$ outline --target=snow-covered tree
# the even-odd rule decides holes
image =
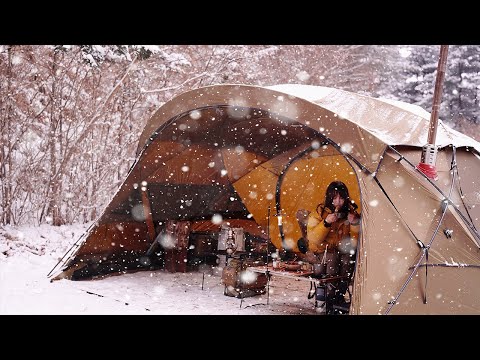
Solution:
[[[444,87],[445,101],[441,104],[446,110],[446,115],[445,120],[455,123],[461,119],[468,119],[476,124],[480,123],[479,93],[480,85],[480,46],[466,45],[460,46],[450,46],[448,60],[447,64],[448,68],[446,75]]]
[[[480,112],[478,104],[480,81],[480,46],[468,45],[451,45],[448,52],[447,65],[443,87],[440,111],[440,118],[454,127],[461,128],[466,131],[466,121],[474,125],[478,124]],[[401,66],[400,81],[396,90],[392,91],[393,98],[422,106],[426,111],[431,111],[439,57],[440,45],[429,45],[427,46],[411,46],[401,48],[406,55],[405,62]]]
[[[161,105],[180,93],[210,84],[235,83],[266,86],[283,83],[295,83],[333,87],[373,95],[388,96],[421,105],[430,111],[439,47],[426,46],[322,45],[161,45],[57,45],[53,46],[0,46],[0,224],[45,223],[59,224],[94,220],[123,180],[135,156],[138,138],[146,122]],[[477,121],[478,61],[475,47],[460,46],[451,48],[445,93],[449,105],[445,106],[455,119],[457,127],[468,130],[468,118]]]

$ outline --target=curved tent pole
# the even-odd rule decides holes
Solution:
[[[303,150],[291,159],[285,166],[281,172],[278,178],[276,186],[275,203],[276,201],[276,214],[278,221],[279,230],[281,238],[282,246],[285,250],[285,235],[283,230],[283,226],[281,214],[280,195],[281,197],[281,186],[285,175],[289,167],[297,160],[306,154],[312,151],[317,149],[321,146],[332,145],[340,154],[354,162],[362,171],[369,172],[369,170],[361,164],[358,160],[348,153],[343,152],[340,146],[327,137],[321,134],[322,140],[319,146],[314,146],[312,145],[307,148]]]
[[[409,283],[413,278],[417,271],[423,259],[425,258],[427,263],[425,265],[426,274],[424,296],[424,304],[428,303],[427,302],[427,297],[426,292],[428,271],[428,252],[435,238],[442,223],[448,208],[448,203],[451,202],[449,199],[451,195],[455,181],[456,175],[453,171],[453,177],[450,189],[448,198],[444,196],[444,198],[442,201],[442,213],[435,230],[430,240],[426,246],[425,245],[421,246],[422,250],[422,253],[419,259],[414,266],[411,273],[397,294],[394,299],[388,302],[389,306],[385,312],[387,316],[393,307],[393,306],[397,304],[399,298],[406,288]],[[426,177],[428,178],[425,174],[421,173]]]
[[[453,155],[451,167],[456,174],[457,174],[458,190],[461,196],[460,197],[461,200],[464,208],[472,225],[472,228],[477,232],[478,232],[477,228],[476,228],[467,206],[464,201],[464,196],[462,188],[460,182],[460,178],[461,178],[458,172],[458,168],[456,160],[456,147],[452,146]]]
[[[480,235],[475,227],[463,214],[451,200],[449,196],[447,197],[439,187],[426,175],[421,171],[412,163],[400,153],[400,152],[390,145],[388,147],[397,154],[401,158],[398,160],[405,160],[413,169],[427,180],[444,198],[444,201],[447,201],[462,219],[469,229],[471,234],[476,240],[477,247],[480,249]],[[453,148],[453,143],[452,146]]]
[[[285,250],[285,237],[283,228],[280,199],[281,193],[281,186],[285,175],[290,166],[297,160],[304,156],[306,154],[315,150],[324,145],[328,145],[328,141],[324,140],[318,145],[312,145],[305,149],[301,151],[296,155],[285,165],[280,174],[277,181],[276,187],[275,200],[276,210],[276,214],[278,221],[279,230],[281,238],[282,246]]]
[[[280,192],[283,179],[289,167],[297,160],[306,154],[321,147],[321,146],[330,145],[334,147],[340,154],[352,161],[363,171],[368,171],[368,169],[364,166],[354,157],[348,153],[343,152],[340,146],[334,142],[334,141],[322,134],[320,134],[322,139],[320,145],[311,146],[302,151],[291,159],[285,166],[281,172],[277,181],[276,188],[275,200],[276,204],[276,214],[278,221],[280,235],[283,248],[285,248],[285,237],[283,229],[283,225],[282,221],[280,200],[281,192]]]

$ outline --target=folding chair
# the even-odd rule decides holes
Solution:
[[[310,299],[315,295],[315,307],[320,307],[324,306],[327,314],[345,314],[349,312],[349,307],[352,299],[352,295],[349,288],[351,281],[353,278],[353,270],[352,273],[348,275],[343,275],[325,276],[312,282],[312,284],[308,298]],[[300,251],[305,254],[308,249],[307,228],[308,218],[310,211],[303,209],[299,209],[296,213],[296,218],[302,233],[302,237],[297,241],[297,245]],[[344,299],[336,298],[336,296],[326,296],[332,291],[328,291],[338,287],[341,281],[348,281],[348,283],[346,291],[349,297],[349,302],[344,301]],[[312,293],[312,287],[314,288],[314,293]],[[321,306],[318,305],[322,302]]]

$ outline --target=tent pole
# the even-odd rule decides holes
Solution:
[[[270,246],[269,248],[270,240],[270,205],[268,206],[267,215],[267,239],[266,256],[267,254],[266,263],[266,267],[267,287],[267,306],[269,303],[269,290],[270,278],[270,274],[268,266],[269,260],[269,252]]]
[[[282,249],[286,250],[287,247],[285,243],[285,236],[283,228],[283,222],[282,211],[280,202],[281,190],[281,186],[285,175],[290,166],[297,160],[304,156],[306,154],[320,147],[329,144],[324,139],[318,147],[311,145],[305,149],[301,151],[292,158],[289,161],[284,167],[279,175],[276,186],[275,196],[276,214],[278,222],[279,231],[281,239]]]
[[[437,148],[435,144],[437,130],[439,111],[441,101],[443,82],[444,82],[446,65],[448,52],[448,45],[441,45],[435,85],[431,116],[430,120],[427,144],[423,147],[420,164],[416,167],[430,179],[437,180],[438,178],[437,172],[435,166],[436,162]]]
[[[150,202],[147,193],[147,189],[145,186],[145,189],[140,189],[141,192],[143,207],[148,233],[150,239],[148,240],[154,241],[156,237],[155,232],[155,228],[154,223],[152,217],[152,212]]]

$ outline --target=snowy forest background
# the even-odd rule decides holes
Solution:
[[[400,100],[419,105],[430,113],[440,46],[372,45],[291,45],[273,46],[265,45],[243,46],[239,45],[97,46],[54,46],[0,45],[0,225],[60,225],[91,222],[96,219],[124,179],[134,159],[138,138],[146,122],[159,106],[182,92],[211,84],[238,83],[264,86],[288,83],[328,86],[372,96]],[[480,89],[480,45],[450,46],[440,116],[448,125],[480,141],[480,110],[478,102]]]

